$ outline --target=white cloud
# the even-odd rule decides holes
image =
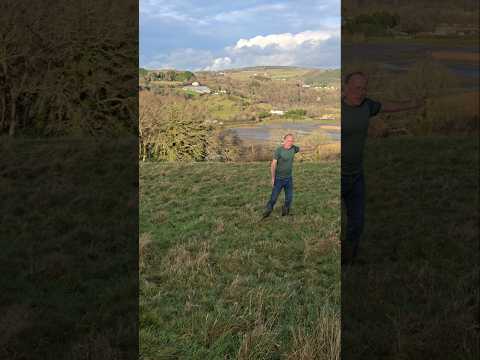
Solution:
[[[222,57],[214,59],[214,60],[211,66],[208,66],[204,68],[204,70],[213,71],[224,69],[230,67],[232,63],[232,61],[230,57]]]
[[[204,67],[204,70],[217,70],[250,66],[298,66],[328,68],[336,68],[340,66],[340,37],[339,30],[332,29],[312,31],[307,31],[295,34],[286,33],[280,34],[273,34],[265,36],[258,36],[248,39],[241,39],[233,46],[225,47],[224,56],[215,58],[210,65]]]
[[[217,0],[212,2],[193,0],[140,0],[140,29],[141,65],[150,68],[170,68],[195,70],[204,69],[212,70],[259,65],[283,65],[325,67],[340,67],[340,5],[337,0],[250,0],[238,1]]]
[[[226,12],[221,12],[212,17],[212,19],[219,22],[232,23],[240,21],[244,21],[249,18],[256,15],[261,14],[267,14],[273,12],[286,11],[289,7],[285,4],[277,3],[275,4],[271,4],[259,5],[239,10],[235,10]]]
[[[261,48],[265,48],[268,46],[276,46],[281,49],[292,50],[307,42],[318,43],[329,39],[339,31],[327,30],[322,31],[307,31],[295,34],[288,33],[280,34],[273,34],[265,36],[259,36],[249,39],[240,39],[233,49],[236,50],[247,47],[252,47],[257,46]]]

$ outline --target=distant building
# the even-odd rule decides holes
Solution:
[[[196,87],[200,85],[199,82],[194,82],[193,81],[192,86],[194,86]]]
[[[270,110],[270,114],[275,115],[281,115],[281,116],[285,114],[285,112],[281,110]]]
[[[301,86],[304,88],[310,88],[311,86],[312,85],[304,84]]]

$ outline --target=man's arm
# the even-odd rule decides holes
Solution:
[[[277,164],[277,159],[273,159],[271,163],[271,182],[272,186],[274,185],[275,177],[276,168]]]
[[[424,106],[425,104],[425,99],[420,99],[422,100],[415,100],[399,102],[382,102],[381,104],[380,112],[387,113],[406,111],[418,109]]]

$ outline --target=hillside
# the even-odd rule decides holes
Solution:
[[[238,127],[263,128],[264,135],[258,139],[264,144],[273,142],[276,146],[280,138],[287,132],[291,132],[308,141],[313,156],[316,144],[312,143],[313,139],[329,138],[329,142],[339,140],[340,108],[340,70],[326,70],[285,67],[259,67],[224,71],[191,73],[171,70],[152,70],[140,80],[140,108],[141,158],[174,159],[179,160],[184,155],[178,155],[178,144],[187,144],[183,139],[194,134],[199,134],[198,142],[185,145],[185,151],[189,153],[192,146],[198,149],[198,155],[193,156],[196,160],[208,158],[208,145],[214,143],[219,144],[222,149],[218,148],[223,155],[227,152],[244,153],[245,147],[251,147],[249,156],[241,156],[242,160],[251,159],[262,160],[263,154],[256,158],[258,152],[252,148],[252,137],[231,138],[239,135]],[[156,150],[169,148],[167,144],[175,144],[171,155],[153,154]],[[276,131],[265,130],[274,126]],[[217,150],[212,157],[218,158]],[[320,126],[325,126],[324,132]],[[232,156],[226,156],[232,161]],[[269,157],[272,152],[268,149]],[[242,142],[246,143],[238,146]]]
[[[140,168],[140,348],[142,359],[206,359],[235,358],[249,359],[300,358],[332,359],[339,355],[340,278],[339,239],[340,222],[339,199],[339,161],[324,163],[297,163],[294,169],[296,186],[292,217],[280,217],[278,205],[270,218],[259,223],[259,218],[270,193],[268,163],[232,164],[206,163],[186,164],[144,163]]]

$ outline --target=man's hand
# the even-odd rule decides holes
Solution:
[[[275,159],[273,159],[271,163],[271,182],[273,188],[274,183],[276,170],[277,160]]]

